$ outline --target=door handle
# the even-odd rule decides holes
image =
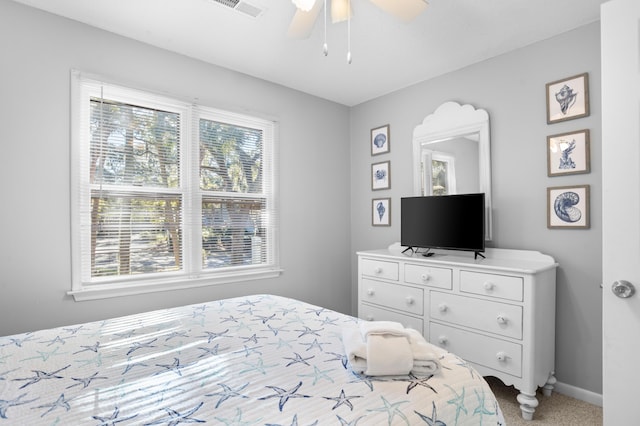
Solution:
[[[627,281],[623,280],[619,280],[614,282],[612,286],[612,292],[617,296],[621,298],[627,298],[632,297],[635,293],[635,288],[633,284]]]

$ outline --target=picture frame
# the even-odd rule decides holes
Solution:
[[[590,131],[586,129],[547,136],[547,173],[549,177],[565,175],[590,173]]]
[[[371,149],[371,155],[373,156],[382,154],[390,152],[390,127],[388,124],[372,129],[371,130],[371,137],[370,141]]]
[[[391,226],[391,198],[373,198],[372,201],[372,226]]]
[[[547,124],[551,124],[564,121],[588,116],[590,114],[589,101],[589,92],[588,73],[583,73],[552,82],[546,84],[546,96]]]
[[[371,184],[372,190],[379,190],[390,189],[391,185],[390,166],[390,161],[383,161],[385,162],[374,163],[372,164],[371,173]]]
[[[547,187],[547,227],[550,229],[586,229],[590,228],[590,185],[575,185],[569,186]]]

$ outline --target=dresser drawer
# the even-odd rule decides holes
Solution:
[[[522,346],[516,343],[505,341],[444,325],[431,322],[429,326],[430,336],[430,342],[458,355],[464,360],[518,377],[522,377]]]
[[[409,283],[441,288],[446,289],[452,289],[452,269],[432,267],[422,265],[410,264],[405,264],[404,273],[404,278],[405,282]]]
[[[394,309],[400,310],[417,315],[422,315],[424,311],[423,307],[424,303],[424,293],[422,289],[405,286],[367,279],[363,278],[361,282],[360,295],[360,300],[371,303]]]
[[[460,287],[461,291],[470,293],[500,298],[517,301],[523,301],[523,278],[521,277],[483,273],[467,271],[460,271]]]
[[[365,276],[375,277],[380,278],[397,281],[399,278],[399,267],[397,262],[382,261],[373,259],[362,259],[361,264],[361,274]]]
[[[431,318],[445,322],[464,326],[512,338],[522,339],[522,307],[514,305],[452,294],[433,291],[431,293],[430,314]]]
[[[411,328],[417,330],[422,334],[424,332],[423,327],[423,322],[422,318],[413,317],[392,311],[386,310],[382,308],[366,304],[361,304],[359,308],[358,317],[368,321],[393,321],[401,323],[406,328]]]

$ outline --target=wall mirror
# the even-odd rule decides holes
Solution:
[[[490,145],[489,118],[486,111],[467,104],[461,105],[455,102],[445,102],[423,120],[422,124],[415,127],[413,135],[413,159],[414,195],[439,195],[473,193],[481,192],[485,193],[485,239],[492,240]]]

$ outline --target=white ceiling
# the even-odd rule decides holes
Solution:
[[[351,42],[352,64],[347,63],[347,23],[327,24],[328,57],[322,54],[324,35],[324,12],[321,13],[310,37],[304,40],[289,39],[285,33],[296,10],[290,0],[241,0],[262,10],[261,14],[255,18],[211,0],[13,0],[156,46],[279,84],[346,105],[352,106],[408,86],[556,35],[598,20],[600,5],[607,0],[429,0],[428,10],[408,24],[381,11],[368,0],[352,0]]]

